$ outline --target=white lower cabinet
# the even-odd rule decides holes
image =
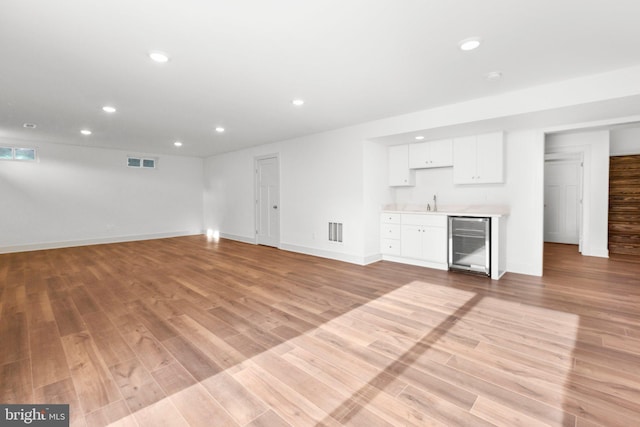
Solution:
[[[381,251],[385,259],[402,262],[434,268],[447,269],[447,216],[435,214],[396,214],[391,224],[389,214],[383,214],[381,218]]]
[[[444,270],[448,270],[448,214],[432,213],[415,213],[383,212],[381,216],[381,226],[380,251],[384,260],[391,261]],[[491,216],[491,278],[497,281],[506,271],[506,253],[504,249],[506,245],[506,217],[504,213]],[[464,216],[464,213],[451,213],[455,216]]]
[[[400,239],[381,239],[381,251],[383,254],[399,256],[401,254]]]
[[[400,223],[401,219],[401,215],[392,213],[384,213],[381,215],[380,240],[381,244],[380,245],[381,253],[388,255],[399,256],[401,251],[400,243],[401,227]]]
[[[403,214],[401,217],[401,232],[400,236],[401,246],[401,256],[411,258],[438,263],[447,263],[447,217],[444,215],[437,215]]]

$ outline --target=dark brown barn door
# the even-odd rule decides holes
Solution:
[[[630,156],[616,156],[610,157],[609,194],[609,216],[608,229],[609,253],[614,254],[623,254],[640,255],[640,155],[632,155]]]

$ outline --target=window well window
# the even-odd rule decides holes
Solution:
[[[0,160],[6,160],[29,161],[36,161],[36,148],[31,148],[9,147],[4,146],[0,148]]]
[[[135,168],[146,168],[151,169],[156,168],[157,159],[151,158],[135,157],[129,156],[127,159],[127,166]]]
[[[35,153],[35,149],[29,148],[15,148],[14,151],[14,156],[15,160],[21,160],[34,161],[36,157]]]
[[[13,149],[10,147],[0,147],[0,159],[7,160],[12,160],[13,158]]]
[[[128,166],[131,167],[140,167],[141,165],[141,159],[139,158],[128,157]]]

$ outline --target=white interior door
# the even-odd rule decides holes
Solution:
[[[258,244],[276,247],[279,246],[280,227],[279,184],[279,162],[277,156],[258,158],[256,161],[256,239]]]
[[[544,241],[549,242],[572,244],[577,244],[581,243],[582,197],[582,160],[557,158],[545,160],[544,221]]]

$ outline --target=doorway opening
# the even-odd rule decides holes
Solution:
[[[583,182],[584,178],[583,153],[579,152],[546,153],[544,168],[544,242],[577,245],[578,252],[582,253],[583,233]]]
[[[610,156],[609,191],[608,244],[610,254],[617,255],[635,256],[640,255],[640,155]]]

